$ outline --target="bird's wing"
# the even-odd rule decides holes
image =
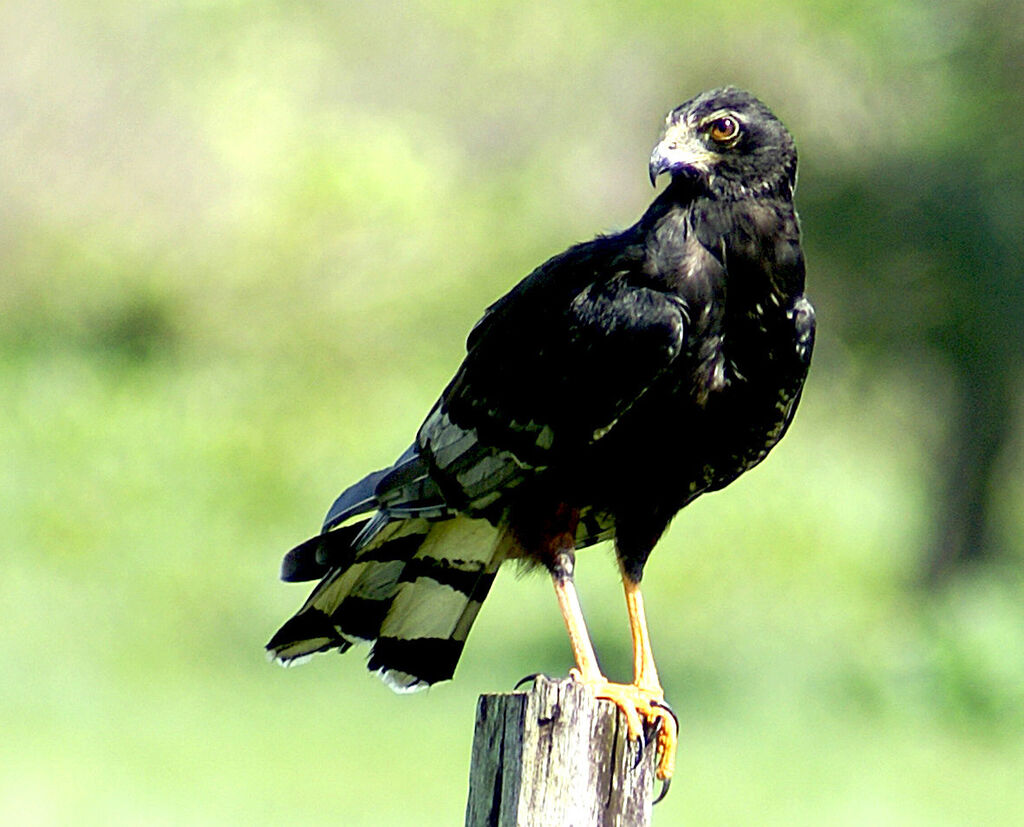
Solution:
[[[680,297],[657,288],[642,277],[640,258],[613,238],[601,238],[573,248],[544,264],[492,307],[470,334],[466,359],[419,431],[416,444],[447,501],[461,508],[484,510],[534,473],[558,461],[570,461],[602,438],[684,350],[688,311]]]

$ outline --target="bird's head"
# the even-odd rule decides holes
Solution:
[[[785,127],[762,102],[746,91],[732,86],[705,92],[672,110],[668,115],[662,136],[652,153],[649,168],[652,185],[662,173],[669,173],[675,179],[683,179],[721,196],[737,198],[760,194],[791,194],[795,185],[797,158],[794,141]]]

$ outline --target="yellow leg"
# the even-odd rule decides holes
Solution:
[[[554,574],[553,581],[559,604],[567,629],[576,664],[570,675],[592,689],[597,698],[611,700],[625,713],[630,738],[635,740],[642,737],[642,717],[652,722],[660,721],[658,740],[659,761],[657,771],[658,779],[669,779],[674,771],[676,745],[678,740],[675,720],[663,705],[664,694],[659,681],[648,637],[642,599],[638,584],[623,579],[634,651],[634,682],[630,684],[612,683],[601,673],[571,576]]]
[[[582,681],[589,684],[603,679],[586,625],[574,583],[571,579],[555,576],[553,581],[561,612],[566,625],[579,676]]]
[[[654,711],[654,715],[648,715],[649,720],[655,717],[662,719],[658,734],[658,747],[659,761],[656,775],[661,779],[670,779],[674,773],[676,752],[678,744],[678,726],[674,717],[663,707],[656,704],[664,704],[664,692],[659,679],[650,642],[640,584],[623,575],[623,583],[634,653],[634,685],[646,696]]]

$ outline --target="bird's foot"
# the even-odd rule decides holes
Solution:
[[[645,687],[634,684],[623,684],[610,682],[603,676],[585,679],[578,669],[572,669],[569,674],[574,680],[587,686],[594,694],[596,698],[609,700],[621,709],[626,716],[628,735],[631,740],[644,740],[643,723],[659,725],[657,731],[657,762],[656,777],[667,782],[674,774],[676,753],[678,744],[678,719],[665,702],[663,690],[659,687]]]

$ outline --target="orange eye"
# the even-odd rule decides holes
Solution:
[[[736,119],[730,116],[724,116],[716,119],[709,124],[708,131],[708,135],[715,143],[722,144],[727,144],[733,141],[738,137],[740,130],[739,124]]]

